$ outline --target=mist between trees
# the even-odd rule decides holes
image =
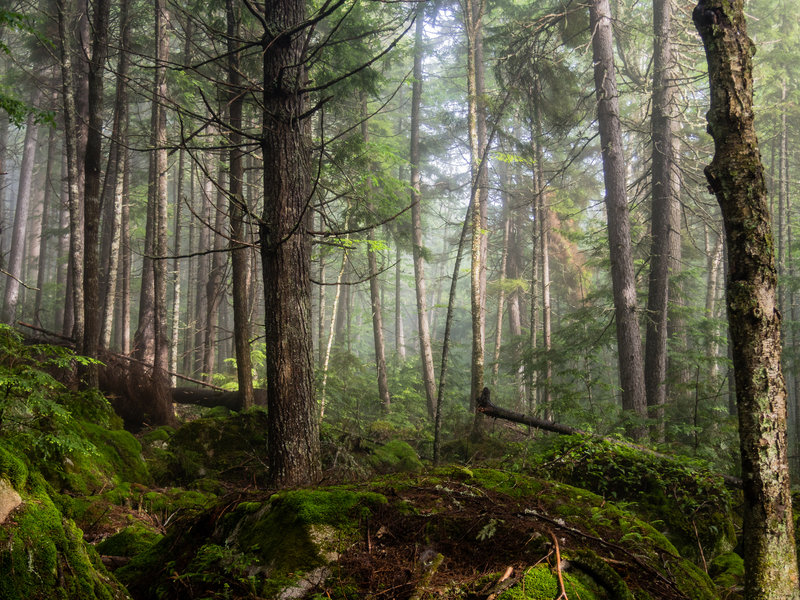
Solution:
[[[688,5],[659,1],[425,3],[291,0],[205,2],[44,0],[1,11],[4,85],[0,90],[0,240],[4,322],[24,321],[70,338],[89,357],[108,351],[133,357],[140,374],[162,390],[135,408],[152,423],[174,420],[168,389],[179,375],[238,392],[243,407],[254,404],[253,387],[267,387],[271,474],[278,486],[296,485],[319,477],[319,419],[362,432],[374,421],[430,436],[430,456],[438,460],[441,440],[484,433],[493,426],[473,410],[484,386],[500,406],[607,435],[618,434],[709,460],[725,473],[739,469],[737,406],[724,296],[727,257],[722,216],[703,172],[715,152],[704,118],[711,100],[703,48]],[[774,251],[792,474],[800,474],[800,349],[795,208],[799,9],[793,2],[749,1],[749,34],[754,41],[755,129],[760,139]],[[100,383],[100,369],[88,366],[82,376],[90,386]]]

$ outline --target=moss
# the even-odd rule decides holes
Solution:
[[[0,475],[9,480],[13,487],[20,489],[25,486],[28,476],[28,468],[24,461],[14,452],[10,449],[5,447],[6,442],[0,438]]]
[[[381,472],[390,472],[394,471],[411,472],[418,472],[422,470],[423,466],[415,450],[406,442],[399,440],[393,440],[375,449],[369,461],[375,469]]]
[[[0,572],[4,573],[0,580],[0,596],[5,600],[56,599],[109,600],[128,597],[124,591],[106,572],[93,549],[85,547],[81,532],[69,519],[64,519],[46,492],[47,486],[38,474],[33,474],[31,487],[24,495],[24,505],[14,514],[14,522],[0,528]]]
[[[557,596],[559,592],[558,580],[547,565],[538,565],[527,570],[521,583],[506,591],[500,595],[498,600],[551,600]]]
[[[729,590],[743,585],[744,573],[744,565],[742,557],[732,551],[721,555],[714,558],[709,566],[709,575],[717,587],[725,590]]]
[[[163,535],[145,526],[141,523],[137,522],[123,529],[99,543],[96,548],[99,553],[104,555],[132,557],[145,551],[158,541],[163,538]]]
[[[630,508],[646,520],[661,523],[661,529],[682,554],[699,560],[698,537],[706,557],[731,550],[736,543],[731,494],[720,477],[699,462],[688,459],[648,454],[627,446],[579,436],[563,436],[545,453],[539,457],[539,464],[547,465],[548,474],[554,479],[584,488],[614,501],[632,503]]]
[[[591,549],[584,549],[568,554],[569,560],[573,562],[584,571],[590,574],[594,580],[608,592],[610,598],[617,600],[634,600],[634,597],[626,583],[614,569],[601,559]]]
[[[148,446],[148,458],[158,482],[167,483],[190,484],[197,479],[210,478],[236,482],[263,483],[267,456],[266,434],[267,428],[266,413],[258,407],[248,412],[232,414],[226,417],[204,417],[185,424],[170,437],[165,449],[150,442]]]

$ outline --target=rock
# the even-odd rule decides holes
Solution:
[[[0,479],[0,524],[4,523],[11,512],[17,508],[22,502],[22,500],[20,496],[10,483],[4,479]]]

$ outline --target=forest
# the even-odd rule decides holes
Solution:
[[[800,475],[800,298],[793,142],[799,122],[800,6],[787,0],[580,0],[15,0],[0,9],[0,598],[160,598],[800,599],[795,529],[800,495],[791,495]]]

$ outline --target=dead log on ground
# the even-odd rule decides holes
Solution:
[[[213,407],[222,406],[235,411],[241,411],[243,402],[240,392],[236,391],[191,388],[185,387],[177,387],[171,389],[172,402],[179,404],[188,404],[206,407]],[[266,389],[254,389],[254,400],[256,405],[266,405]]]

